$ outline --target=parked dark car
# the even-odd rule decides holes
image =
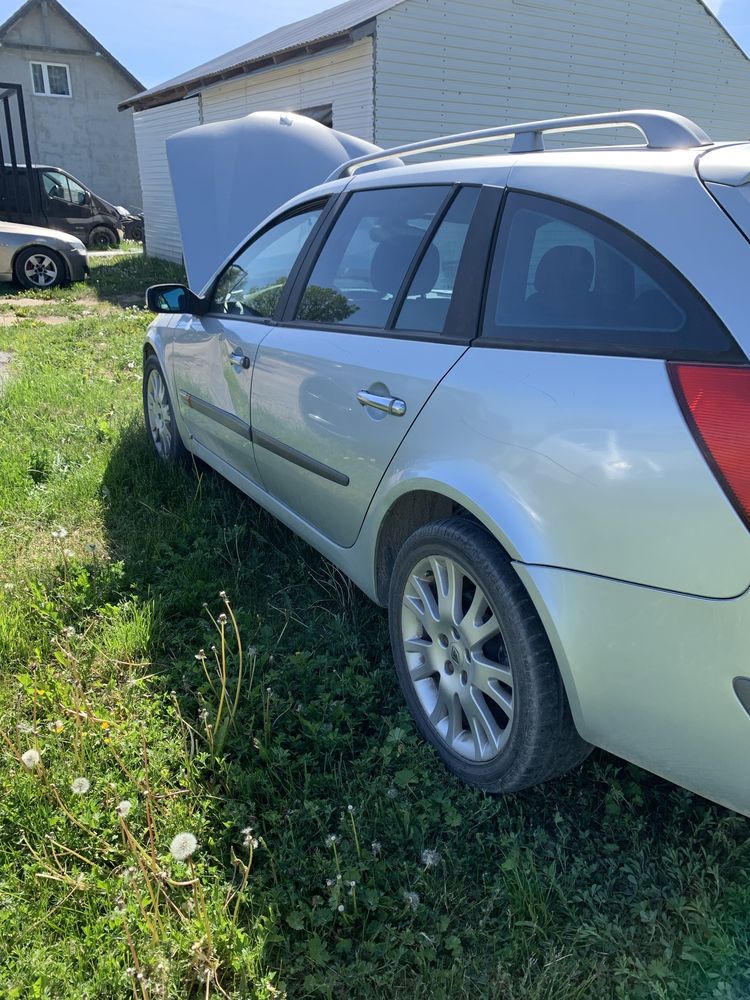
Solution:
[[[84,242],[89,249],[105,249],[118,246],[123,234],[123,222],[117,208],[98,196],[60,166],[32,165],[30,184],[25,166],[13,167],[5,163],[0,179],[0,220],[60,230],[75,236]]]

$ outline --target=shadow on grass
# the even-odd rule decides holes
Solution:
[[[175,689],[183,716],[195,727],[201,698],[209,695],[194,654],[216,639],[203,605],[221,612],[220,590],[228,591],[246,644],[258,650],[254,689],[240,702],[236,729],[226,745],[226,765],[201,771],[207,796],[216,796],[221,827],[229,831],[250,822],[273,848],[274,862],[260,854],[253,878],[253,913],[264,921],[263,961],[268,969],[283,968],[290,995],[342,996],[385,996],[511,995],[517,998],[698,995],[712,976],[730,984],[721,996],[738,997],[740,952],[748,946],[747,895],[733,875],[747,851],[745,820],[598,751],[575,773],[518,795],[494,798],[460,784],[436,765],[432,753],[418,740],[395,684],[384,613],[347,585],[314,551],[222,479],[201,465],[192,470],[166,468],[154,460],[140,424],[124,432],[104,477],[105,525],[113,557],[123,560],[128,590],[154,602],[157,622],[148,656],[165,691]],[[424,848],[437,849],[443,861],[436,877],[418,861]],[[216,835],[216,851],[231,878],[230,836]],[[342,875],[359,885],[359,912],[336,880]],[[335,862],[324,840],[333,831],[340,837]],[[354,803],[358,841],[353,842],[347,804]],[[404,894],[415,890],[422,902],[413,910]],[[667,992],[646,992],[655,981]],[[626,993],[614,992],[620,974]]]

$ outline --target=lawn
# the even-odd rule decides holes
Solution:
[[[32,295],[0,287],[0,351],[12,352],[11,376],[0,393],[0,992],[4,1000],[116,1000],[120,998],[429,998],[746,1000],[750,993],[750,846],[748,821],[598,751],[563,780],[514,796],[495,798],[457,784],[419,740],[401,702],[389,656],[386,617],[319,556],[208,469],[161,469],[148,449],[140,413],[141,345],[150,317],[140,306],[145,285],[179,274],[171,265],[134,256],[98,259],[88,285]]]

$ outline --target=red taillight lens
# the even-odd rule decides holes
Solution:
[[[705,456],[734,505],[750,527],[750,367],[742,367],[671,363],[669,367],[674,389],[690,427]]]

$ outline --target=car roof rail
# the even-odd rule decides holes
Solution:
[[[390,159],[478,143],[511,136],[515,137],[510,154],[544,151],[544,134],[550,132],[606,128],[617,125],[627,125],[640,129],[646,141],[645,149],[675,149],[711,145],[713,141],[699,126],[686,117],[670,112],[645,109],[583,115],[529,122],[455,134],[386,149],[349,160],[336,169],[327,180],[332,181],[351,176],[362,167]]]

